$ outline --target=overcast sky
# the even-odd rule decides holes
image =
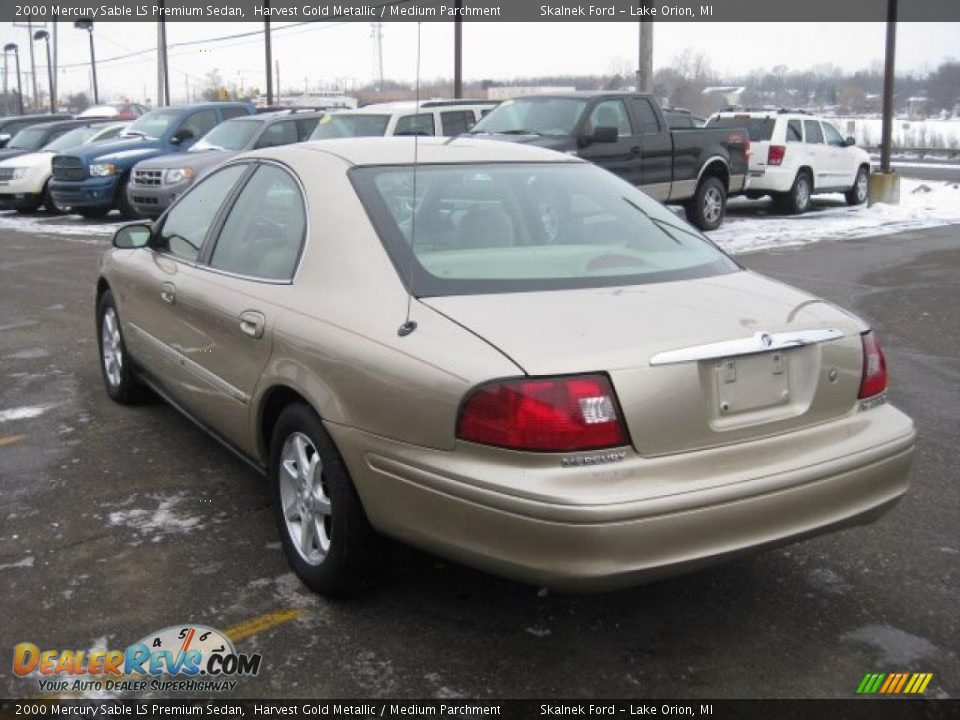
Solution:
[[[702,23],[670,22],[655,24],[654,67],[666,66],[687,47],[709,56],[713,68],[723,73],[736,73],[783,64],[798,70],[829,63],[851,70],[866,68],[883,59],[884,29],[883,23]],[[466,79],[506,79],[526,75],[606,73],[636,66],[637,23],[527,23],[465,22],[464,27],[464,74]],[[319,23],[274,33],[274,58],[280,62],[281,89],[367,83],[375,77],[374,44],[369,23],[349,22],[337,24]],[[156,94],[156,53],[108,63],[109,58],[156,46],[156,23],[101,22],[96,24],[95,37],[101,99],[153,99]],[[194,89],[203,83],[206,73],[217,67],[226,82],[265,89],[262,36],[171,49],[170,54],[172,100],[183,100],[188,82]],[[960,23],[899,23],[897,71],[926,71],[950,57],[960,58]],[[59,29],[59,62],[62,67],[59,81],[61,94],[90,89],[87,34],[63,22]],[[412,81],[416,68],[416,22],[383,23],[385,77]],[[452,76],[453,31],[451,24],[422,23],[422,79]],[[263,23],[168,22],[168,44],[259,30]],[[0,41],[20,44],[22,71],[30,71],[27,29],[0,22]],[[43,42],[34,44],[41,88],[47,87]],[[29,79],[25,79],[25,92],[30,95]]]

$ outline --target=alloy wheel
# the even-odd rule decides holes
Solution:
[[[108,382],[112,388],[118,388],[121,382],[124,362],[122,341],[120,333],[118,319],[114,307],[108,307],[103,314],[101,325],[101,344],[104,372]]]
[[[332,517],[331,503],[324,481],[323,464],[314,442],[306,434],[295,432],[287,437],[281,450],[279,471],[280,497],[286,528],[293,546],[304,561],[313,566],[322,564],[330,548]]]

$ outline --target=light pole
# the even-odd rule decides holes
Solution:
[[[265,0],[265,7],[268,11],[264,20],[265,54],[266,88],[267,102],[267,106],[273,105],[274,101],[273,90],[271,33],[269,12],[270,8],[270,0]]]
[[[74,27],[78,29],[87,30],[89,35],[89,40],[91,64],[93,89],[93,100],[95,105],[99,104],[99,100],[96,69],[93,30],[94,23],[91,19],[75,20]]]
[[[44,40],[46,44],[46,51],[48,74],[48,81],[50,100],[50,108],[51,114],[56,114],[56,100],[54,86],[54,81],[53,66],[51,61],[50,34],[45,30],[39,30],[34,33],[33,37],[33,41]]]
[[[13,52],[15,57],[15,65],[17,81],[17,86],[19,109],[19,114],[23,116],[24,112],[22,86],[22,82],[21,78],[18,48],[17,44],[13,43],[9,43],[4,46],[4,53]]]
[[[456,14],[454,23],[454,81],[453,98],[460,98],[463,96],[462,75],[462,17],[461,12],[463,5],[463,0],[456,0],[455,4]]]

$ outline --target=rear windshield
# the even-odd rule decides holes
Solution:
[[[535,134],[547,136],[567,136],[572,134],[577,123],[586,106],[586,100],[570,98],[540,97],[533,97],[514,100],[505,100],[479,122],[471,132],[476,133],[515,134]]]
[[[70,150],[81,145],[102,131],[102,126],[87,126],[85,127],[78,127],[66,133],[47,145],[43,149],[47,151],[60,152]]]
[[[335,114],[322,116],[310,137],[311,140],[351,137],[369,137],[384,136],[391,115],[367,114]]]
[[[711,117],[706,126],[710,128],[734,128],[747,130],[751,141],[762,141],[771,139],[775,124],[775,119],[766,117],[734,116]]]
[[[35,127],[27,128],[18,132],[7,145],[8,149],[31,150],[39,149],[49,134],[49,128],[42,127]]]
[[[417,297],[634,285],[717,275],[736,271],[739,267],[699,233],[638,189],[596,166],[581,163],[421,165],[416,170],[416,199],[412,165],[353,168],[349,175],[400,277]]]

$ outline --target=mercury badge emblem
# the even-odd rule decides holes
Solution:
[[[772,336],[768,333],[763,333],[760,338],[763,347],[768,348],[772,346],[773,340]]]

